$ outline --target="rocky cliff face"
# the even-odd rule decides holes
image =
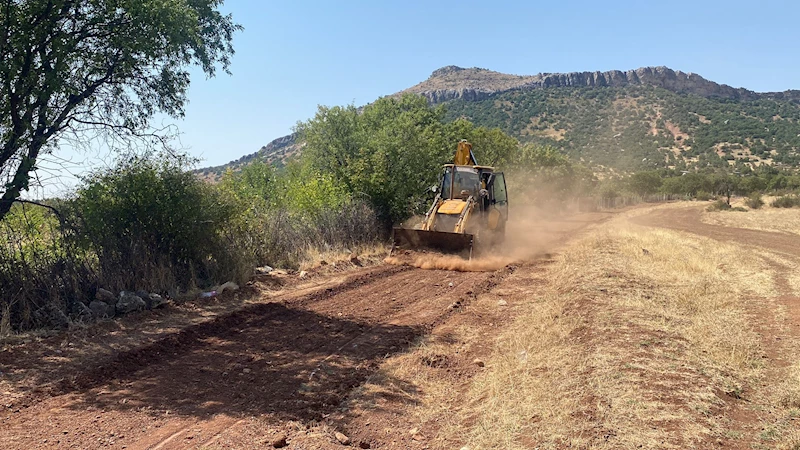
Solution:
[[[709,81],[696,74],[676,71],[666,67],[646,67],[626,71],[555,73],[545,73],[532,76],[514,76],[476,68],[466,69],[455,66],[447,66],[433,72],[429,79],[403,92],[421,94],[425,96],[433,103],[440,103],[456,99],[471,101],[483,100],[494,94],[514,90],[538,89],[556,87],[588,87],[644,85],[659,87],[678,93],[692,94],[707,97],[717,97],[738,100],[752,100],[760,98],[776,98],[800,100],[800,91],[789,91],[777,93],[759,93]]]

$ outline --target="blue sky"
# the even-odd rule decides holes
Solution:
[[[224,7],[246,29],[235,36],[232,76],[221,74],[208,80],[199,72],[193,77],[185,119],[176,122],[182,134],[181,143],[190,154],[203,159],[201,166],[218,165],[255,151],[273,139],[289,133],[293,125],[314,115],[317,105],[361,105],[416,84],[444,65],[482,68],[522,75],[551,72],[622,70],[661,65],[701,75],[713,81],[760,91],[800,89],[800,28],[795,24],[800,15],[800,4],[792,1],[585,1],[380,1],[227,0]]]

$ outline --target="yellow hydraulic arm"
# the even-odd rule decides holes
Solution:
[[[472,144],[465,140],[461,140],[458,144],[454,162],[455,165],[469,165],[473,166],[478,164],[477,163],[472,152]]]

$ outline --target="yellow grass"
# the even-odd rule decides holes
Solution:
[[[710,448],[741,437],[750,439],[756,448],[799,448],[800,436],[795,420],[800,418],[800,359],[800,344],[778,329],[783,353],[793,364],[784,370],[765,357],[765,346],[774,347],[775,343],[762,337],[765,321],[779,329],[788,311],[776,300],[787,290],[800,291],[798,261],[787,256],[721,242],[691,234],[633,225],[627,220],[658,208],[684,208],[698,203],[681,202],[632,210],[595,229],[569,245],[543,273],[522,267],[489,294],[481,295],[463,312],[503,324],[501,333],[487,342],[485,331],[456,326],[438,331],[407,353],[388,360],[376,376],[363,386],[362,399],[382,398],[388,395],[408,399],[408,412],[419,425],[434,424],[439,433],[426,441],[432,448],[504,449],[591,448]],[[489,347],[491,354],[484,353],[485,367],[472,380],[442,378],[441,372],[428,368],[426,362],[469,355]],[[755,412],[758,421],[745,431],[729,419],[733,407]],[[498,319],[498,297],[508,302],[507,311]],[[756,320],[757,311],[768,312]],[[785,380],[776,385],[765,380]],[[514,317],[510,325],[503,318]]]
[[[774,208],[769,205],[774,198],[764,196],[765,204],[761,209],[744,212],[728,211],[704,212],[702,218],[702,222],[721,226],[791,233],[800,235],[800,208]],[[737,199],[732,202],[732,206],[744,206],[744,199]]]
[[[358,245],[350,249],[337,249],[310,248],[305,251],[300,263],[300,270],[323,269],[328,266],[334,268],[338,265],[351,266],[351,257],[356,256],[360,264],[367,266],[380,263],[388,255],[389,251],[388,246],[381,244]]]
[[[551,285],[499,340],[485,375],[477,379],[469,393],[471,406],[462,415],[476,417],[466,440],[470,448],[597,447],[611,444],[615,447],[680,448],[707,440],[723,430],[708,412],[719,406],[715,389],[736,393],[746,381],[756,378],[760,367],[759,339],[748,324],[741,302],[749,286],[737,280],[749,280],[748,285],[770,286],[771,281],[759,261],[736,247],[672,232],[633,227],[623,228],[617,223],[569,247],[550,272]],[[465,432],[458,425],[444,432],[452,434]]]

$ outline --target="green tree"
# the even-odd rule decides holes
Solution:
[[[639,172],[632,175],[628,180],[628,187],[630,191],[638,195],[643,196],[654,194],[661,188],[662,180],[658,173],[653,171],[648,171],[646,172]]]
[[[236,211],[233,204],[219,197],[213,187],[185,170],[185,163],[170,156],[157,158],[136,156],[122,159],[115,167],[97,172],[86,178],[67,208],[74,216],[71,220],[77,229],[75,235],[80,245],[94,252],[102,273],[107,276],[106,285],[119,289],[142,288],[154,290],[166,290],[175,286],[186,287],[197,281],[224,278],[234,269],[235,252],[225,246],[222,237]]]
[[[298,130],[307,142],[302,158],[307,158],[311,166],[322,174],[329,174],[355,196],[365,195],[375,207],[382,221],[387,224],[396,223],[421,210],[427,202],[426,189],[436,183],[440,165],[450,159],[455,151],[456,142],[447,142],[442,108],[431,108],[424,97],[408,95],[398,98],[382,98],[364,108],[361,113],[353,106],[328,108],[320,107],[314,118],[298,125]]]
[[[0,167],[0,219],[7,214],[12,204],[29,186],[31,176],[41,155],[54,151],[61,140],[71,133],[75,136],[104,132],[126,140],[148,135],[150,117],[157,113],[178,117],[183,115],[189,81],[189,66],[200,66],[207,76],[213,76],[218,66],[227,72],[233,51],[232,36],[240,28],[229,15],[223,15],[219,10],[223,0],[1,0],[0,6]]]

